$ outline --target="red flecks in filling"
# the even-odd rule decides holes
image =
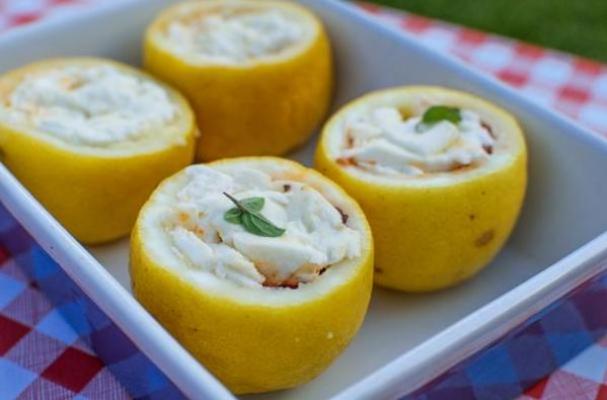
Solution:
[[[458,165],[455,165],[450,169],[446,172],[459,172],[470,167],[473,164],[456,164]]]
[[[487,122],[483,121],[481,121],[481,126],[490,134],[493,139],[495,139],[495,136],[492,128]]]
[[[344,213],[342,209],[336,206],[335,205],[336,210],[340,213],[342,221],[343,224],[346,225],[348,221],[349,217],[350,216],[345,213]]]
[[[265,287],[278,288],[282,288],[297,289],[299,286],[299,282],[295,277],[291,277],[283,281],[278,281],[274,279],[270,278],[266,278],[262,285]]]
[[[282,280],[277,279],[274,275],[265,275],[264,273],[265,278],[264,282],[261,284],[265,287],[276,288],[284,288],[295,289],[299,288],[299,284],[301,283],[295,275],[295,273],[286,279]],[[310,264],[301,267],[299,271],[304,268],[312,268],[312,271],[317,277],[323,274],[330,266],[322,266]],[[255,265],[259,272],[263,274],[264,269],[259,267],[259,265]]]
[[[349,134],[347,134],[346,139],[346,148],[353,148],[354,146],[354,138]]]
[[[355,158],[351,157],[340,157],[336,159],[337,164],[343,167],[354,167],[365,168],[357,162]],[[481,125],[495,141],[497,139],[492,127],[486,121],[481,121]],[[468,168],[474,165],[473,163],[469,164],[460,164],[454,166],[446,172],[457,172]],[[346,148],[352,148],[354,144],[354,141],[351,135],[347,133],[346,138]],[[494,147],[490,145],[484,145],[483,149],[488,155],[492,155],[494,152]],[[423,175],[430,173],[421,165],[411,163],[411,166],[415,167],[423,171]],[[366,164],[373,166],[378,163],[374,161],[366,161]]]
[[[184,224],[188,222],[190,218],[188,214],[184,212],[179,212],[177,216],[180,223]]]
[[[483,121],[481,121],[481,125],[489,134],[496,141],[496,137],[491,126],[487,122]],[[492,153],[493,155],[493,146],[488,145],[484,145],[483,148],[487,154],[491,155]]]
[[[351,157],[347,158],[341,157],[336,159],[337,164],[338,164],[345,167],[352,166],[358,166],[358,164],[354,158]]]

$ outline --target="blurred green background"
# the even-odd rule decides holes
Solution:
[[[527,41],[546,47],[550,47],[607,62],[607,0],[371,0],[370,2],[402,9],[418,14],[441,19]]]

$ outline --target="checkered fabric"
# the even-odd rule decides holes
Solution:
[[[45,18],[62,15],[75,14],[84,8],[90,7],[91,3],[106,1],[120,1],[118,0],[0,0],[0,31],[33,22]]]
[[[0,206],[0,293],[0,399],[11,399],[19,397],[25,399],[47,399],[70,398],[79,393],[81,399],[126,399],[130,398],[124,388],[75,329],[66,322],[60,308],[53,305],[40,289],[36,281],[26,274],[26,270],[32,266],[31,258],[26,256],[31,249],[28,244],[32,243]],[[11,243],[6,238],[8,234],[12,236]]]
[[[183,395],[160,371],[82,291],[18,224],[0,204],[0,399],[110,399],[115,400],[135,398],[140,399],[184,399]]]
[[[558,400],[562,399],[577,400],[607,400],[607,336],[585,350],[575,358],[547,377],[540,380],[537,384],[526,391],[518,400],[536,400],[543,399]]]
[[[180,398],[181,394],[159,371],[79,289],[12,219],[0,205],[0,399],[52,399],[63,398],[96,399],[153,398],[164,399]],[[423,399],[505,399],[521,395],[520,400],[543,399],[558,400],[607,399],[607,339],[604,335],[607,325],[603,304],[607,294],[607,277],[582,287],[571,297],[564,299],[497,343],[458,366],[408,398]],[[363,8],[385,22],[402,28],[433,47],[461,58],[473,67],[494,75],[527,94],[530,98],[561,111],[597,132],[607,135],[607,68],[595,62],[409,14],[361,3]],[[0,31],[44,18],[76,13],[94,3],[120,0],[0,0]]]
[[[524,93],[531,99],[562,112],[588,128],[607,136],[607,66],[591,60],[562,53],[470,29],[441,22],[415,15],[362,3],[363,8],[387,23],[401,28],[417,37],[420,41],[439,51],[455,55],[481,71],[494,75]]]
[[[544,310],[485,349],[460,363],[443,375],[411,394],[405,396],[402,400],[466,400],[470,399],[489,400],[510,399],[525,394],[519,400],[534,398],[546,400],[594,400],[600,388],[607,385],[607,348],[607,314],[604,309],[607,296],[607,273],[585,284]],[[585,384],[577,388],[570,386],[575,380]],[[607,266],[607,258],[601,262]]]

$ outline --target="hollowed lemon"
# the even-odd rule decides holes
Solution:
[[[372,93],[352,102],[336,114],[325,126],[316,154],[316,168],[339,184],[360,203],[371,224],[377,249],[375,282],[383,286],[413,292],[435,290],[454,285],[474,275],[492,260],[510,234],[518,216],[525,193],[527,154],[523,134],[518,124],[511,115],[491,103],[469,94],[437,87],[403,87]]]
[[[199,159],[206,160],[247,155],[282,155],[305,142],[326,113],[332,89],[332,60],[328,38],[319,19],[306,9],[294,3],[278,1],[236,0],[223,1],[212,0],[178,4],[166,10],[151,24],[146,33],[144,47],[146,69],[181,90],[191,101],[202,133],[198,146],[197,155]]]
[[[131,273],[134,293],[140,302],[206,367],[235,393],[253,393],[289,388],[310,380],[323,371],[348,344],[361,325],[370,298],[372,282],[372,238],[365,217],[357,204],[333,183],[316,172],[291,161],[268,157],[255,158],[239,158],[190,167],[163,182],[142,209],[132,236]],[[262,212],[285,231],[281,237],[265,237],[250,233],[238,225],[226,221],[224,217],[234,205],[222,194],[222,190],[246,203],[245,197],[265,198]],[[316,249],[322,249],[329,240],[339,243],[341,237],[356,251],[348,256],[337,254],[340,247],[328,245],[326,255],[339,261],[329,265],[308,263],[306,258],[319,256],[308,244],[313,242]],[[332,236],[313,236],[328,226],[332,227]],[[260,176],[270,176],[270,183],[257,185]],[[321,212],[322,218],[310,217],[315,211]],[[319,200],[296,203],[306,198]],[[235,181],[226,178],[218,173],[230,175]]]
[[[31,192],[77,239],[87,243],[105,242],[128,234],[142,204],[160,181],[190,163],[194,155],[195,127],[193,115],[185,99],[178,93],[136,69],[109,60],[86,58],[66,58],[35,63],[7,73],[0,78],[0,148],[3,162]]]

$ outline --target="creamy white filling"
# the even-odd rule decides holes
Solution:
[[[176,108],[165,89],[151,81],[122,71],[112,66],[68,66],[26,75],[10,94],[6,102],[0,102],[0,119],[8,123],[32,125],[35,129],[63,140],[69,143],[99,146],[140,138],[150,127],[169,122],[176,114]]]
[[[188,56],[197,55],[223,62],[241,62],[278,53],[302,40],[305,34],[306,30],[302,23],[283,10],[273,9],[263,9],[252,11],[244,11],[236,9],[225,9],[225,10],[188,21],[178,20],[169,24],[166,35],[171,44],[172,51]]]
[[[267,173],[251,169],[234,169],[227,174],[205,166],[190,166],[186,172],[189,181],[176,195],[174,207],[166,217],[165,225],[176,255],[182,258],[192,269],[204,271],[246,286],[283,286],[296,287],[301,283],[311,282],[327,268],[344,260],[359,257],[361,253],[361,234],[345,224],[343,214],[316,190],[302,182],[282,180],[272,180]],[[266,202],[260,213],[276,226],[285,229],[284,235],[277,237],[258,236],[245,230],[243,226],[225,221],[224,214],[235,206],[223,193],[228,193],[239,200],[254,197],[262,197]]]
[[[435,124],[418,129],[422,116],[414,116],[404,120],[398,109],[390,107],[376,108],[369,113],[351,118],[344,124],[344,145],[338,160],[347,164],[353,164],[368,171],[384,175],[402,174],[416,176],[426,173],[445,172],[482,161],[490,157],[495,141],[488,129],[477,113],[469,110],[461,110],[461,121],[457,124],[444,120]]]

